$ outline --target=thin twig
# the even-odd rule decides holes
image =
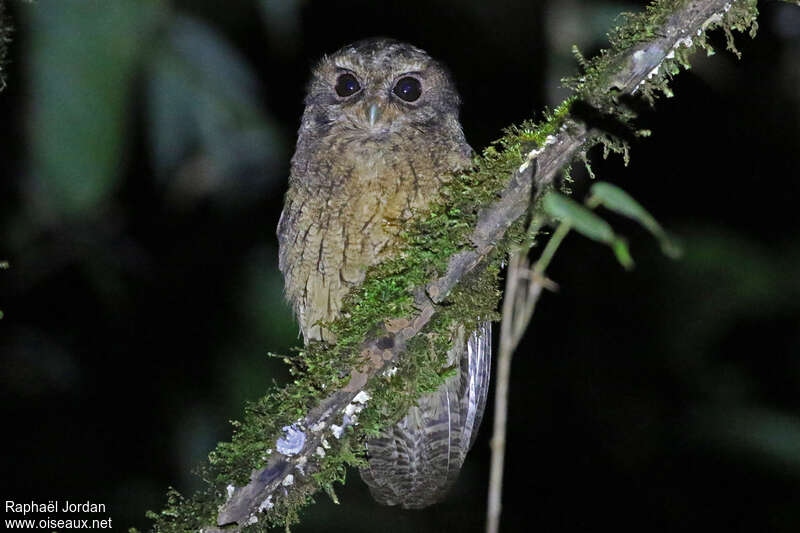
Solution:
[[[501,325],[501,333],[498,360],[495,398],[493,434],[491,442],[491,464],[488,502],[487,533],[498,533],[501,508],[502,487],[508,395],[511,360],[513,349],[512,318],[517,286],[519,278],[519,268],[525,254],[518,252],[511,256],[506,278],[505,297],[503,304],[503,319]]]
[[[507,272],[503,306],[495,398],[493,435],[491,441],[491,459],[489,489],[487,509],[487,533],[499,533],[502,493],[502,483],[504,462],[511,359],[531,320],[544,285],[547,280],[544,274],[560,244],[570,230],[570,226],[562,222],[553,234],[535,266],[531,269],[527,255],[530,248],[524,248],[515,252],[511,255]]]

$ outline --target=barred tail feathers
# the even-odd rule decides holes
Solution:
[[[417,406],[411,408],[405,417],[382,436],[367,443],[368,464],[361,469],[361,476],[378,502],[387,505],[397,505],[409,509],[422,508],[442,500],[456,480],[467,453],[475,440],[485,407],[491,367],[491,323],[485,322],[471,334],[466,342],[456,342],[448,357],[450,364],[459,363],[460,371],[448,378],[439,389],[420,398]]]

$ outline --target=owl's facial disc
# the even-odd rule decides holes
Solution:
[[[389,39],[378,39],[360,41],[344,47],[333,54],[325,57],[315,69],[306,102],[306,111],[318,127],[313,132],[335,138],[341,136],[357,142],[367,139],[383,138],[386,134],[425,135],[429,131],[437,131],[444,125],[457,125],[459,99],[452,82],[446,70],[423,51],[410,45]]]

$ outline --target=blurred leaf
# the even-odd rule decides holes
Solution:
[[[707,361],[724,356],[720,352],[720,342],[743,324],[752,323],[764,317],[778,317],[796,315],[800,298],[800,278],[795,274],[800,268],[800,248],[792,241],[790,246],[774,247],[760,238],[746,238],[727,227],[711,228],[692,225],[681,230],[685,248],[684,260],[668,268],[669,273],[657,282],[662,292],[656,299],[663,302],[662,316],[653,321],[662,328],[660,336],[669,353],[681,358],[678,367],[696,378],[701,367],[704,372],[711,367]]]
[[[272,123],[267,120],[258,99],[258,85],[252,72],[240,56],[225,41],[203,22],[177,15],[156,51],[150,69],[147,112],[150,123],[151,148],[157,173],[161,179],[172,179],[173,191],[184,195],[199,196],[237,188],[252,193],[252,184],[241,179],[248,177],[262,186],[274,173],[265,172],[265,167],[275,163],[281,144]]]
[[[795,476],[800,475],[800,419],[794,414],[780,412],[776,410],[758,407],[722,405],[721,408],[710,407],[700,412],[696,424],[699,435],[710,441],[723,447],[749,452],[775,463],[782,468],[790,467]]]
[[[601,205],[617,213],[634,220],[650,231],[659,242],[663,253],[669,257],[676,258],[680,256],[681,252],[680,246],[667,234],[653,216],[640,205],[637,201],[621,188],[606,182],[597,182],[590,189],[591,195],[587,203],[591,205]]]
[[[700,228],[691,233],[687,230],[687,254],[677,272],[685,277],[678,281],[695,295],[702,290],[703,296],[699,303],[712,303],[707,312],[724,316],[729,309],[750,314],[766,312],[765,305],[783,305],[795,301],[796,295],[800,293],[800,283],[795,273],[800,261],[797,250],[784,249],[778,254],[772,253],[766,244],[755,239],[748,239],[727,230],[712,230]],[[730,302],[725,304],[714,300],[717,295]]]
[[[123,168],[123,146],[133,78],[139,61],[158,19],[160,2],[145,0],[119,0],[103,3],[86,0],[42,0],[25,6],[22,11],[27,31],[27,64],[31,106],[31,121],[28,128],[30,137],[33,179],[36,186],[34,200],[43,215],[85,216],[103,205],[113,192]]]
[[[301,35],[300,28],[300,9],[304,0],[258,0],[258,5],[260,9],[264,23],[268,31],[268,37],[273,48],[281,54],[295,49],[299,41],[298,36]]]

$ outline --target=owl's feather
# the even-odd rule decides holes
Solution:
[[[410,509],[421,508],[441,500],[455,481],[468,451],[474,442],[482,417],[487,396],[491,364],[491,323],[485,323],[470,335],[465,346],[462,333],[448,355],[451,364],[458,364],[459,371],[452,376],[436,391],[423,396],[419,401],[399,423],[385,431],[381,437],[368,442],[369,462],[361,471],[362,479],[367,483],[374,498],[381,503]]]
[[[400,233],[406,224],[438,198],[440,188],[453,172],[469,166],[471,153],[458,122],[458,97],[446,71],[423,51],[406,44],[388,40],[369,40],[349,46],[322,60],[313,73],[292,165],[289,190],[278,228],[279,266],[285,277],[287,298],[293,304],[305,341],[321,340],[335,344],[336,338],[323,325],[340,317],[342,302],[348,292],[363,282],[366,269],[393,255],[401,244]],[[419,508],[439,500],[456,476],[479,425],[485,401],[490,362],[490,332],[487,324],[468,337],[461,327],[454,335],[449,364],[461,369],[435,392],[424,397],[384,438],[368,443],[369,468],[361,473],[379,502]],[[423,92],[418,101],[406,102],[391,92],[396,79],[411,75],[422,82]],[[334,88],[343,71],[359,80],[361,91],[341,98]]]

